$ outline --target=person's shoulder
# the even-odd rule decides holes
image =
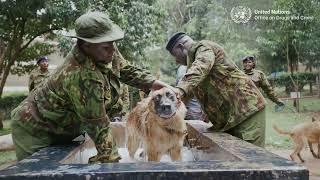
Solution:
[[[213,41],[207,40],[202,40],[198,42],[200,47],[201,45],[207,47],[211,47],[212,49],[212,47],[216,48],[220,48],[223,49],[223,47],[217,43]]]
[[[265,78],[266,75],[265,75],[263,71],[255,69],[253,71],[255,75],[260,77],[261,78]]]
[[[57,83],[61,83],[65,84],[74,83],[77,81],[79,81],[79,77],[81,76],[81,67],[77,61],[76,61],[74,56],[71,54],[69,54],[64,60],[64,62],[60,65],[51,73],[50,72],[51,79],[55,81]]]
[[[253,69],[254,74],[255,73],[264,75],[263,71],[255,69]]]
[[[39,68],[37,67],[33,69],[29,74],[33,76],[37,75],[38,73],[39,75]]]
[[[218,43],[208,40],[202,40],[194,44],[192,48],[197,52],[201,51],[205,51],[210,49],[211,50],[216,54],[216,53],[223,54],[225,53],[225,51],[222,46],[221,47]]]

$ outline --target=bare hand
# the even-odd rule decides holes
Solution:
[[[158,90],[164,87],[171,87],[171,86],[159,80],[155,80],[152,85],[151,88],[151,90],[156,91],[154,90]]]

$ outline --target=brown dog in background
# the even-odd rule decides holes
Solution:
[[[144,99],[140,102],[137,105],[129,114],[127,124],[128,140],[127,145],[130,157],[133,158],[135,153],[142,143],[144,151],[147,156],[148,161],[160,161],[162,155],[167,154],[170,156],[173,161],[181,160],[181,150],[183,146],[183,142],[187,132],[186,124],[184,120],[187,109],[181,100],[177,98],[176,94],[170,88],[162,88],[162,89],[152,92],[150,96]]]
[[[301,161],[301,162],[305,162],[304,161],[301,156],[300,153],[305,146],[305,140],[307,140],[310,150],[312,154],[315,158],[320,158],[320,121],[315,119],[316,118],[312,118],[312,122],[308,122],[296,125],[291,131],[284,131],[280,129],[274,124],[273,127],[279,134],[288,135],[290,136],[293,141],[295,145],[295,147],[294,151],[290,156],[291,159],[294,160],[294,155],[297,155]],[[314,152],[312,144],[314,144],[315,142],[318,146],[318,155]]]

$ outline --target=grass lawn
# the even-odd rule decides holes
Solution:
[[[0,152],[0,165],[16,160],[15,152],[13,151],[8,151],[4,152]],[[3,122],[4,124],[4,129],[0,130],[0,135],[5,135],[11,133],[10,123],[11,122],[7,120]]]
[[[272,124],[274,123],[278,125],[281,129],[288,130],[292,129],[294,125],[304,122],[310,122],[312,117],[316,112],[320,112],[320,98],[309,98],[307,99],[302,99],[300,102],[300,108],[303,112],[297,113],[295,109],[292,105],[294,103],[291,101],[286,101],[286,108],[281,112],[274,112],[274,106],[275,104],[269,101],[268,102],[266,118],[267,119],[266,126],[266,146],[274,148],[285,149],[291,148],[294,145],[288,136],[280,135],[272,129]]]
[[[10,162],[14,161],[16,160],[15,151],[7,151],[5,152],[0,152],[0,165]]]

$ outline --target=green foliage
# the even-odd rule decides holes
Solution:
[[[3,125],[3,129],[0,129],[0,136],[8,134],[12,133],[11,132],[11,121],[5,120],[7,121],[2,121]]]
[[[180,0],[178,1],[168,0],[163,2],[165,5],[169,14],[167,31],[170,31],[169,35],[178,31],[185,31],[196,40],[201,40],[206,39],[214,41],[222,45],[225,49],[230,59],[238,63],[241,62],[241,58],[247,55],[253,55],[257,56],[259,52],[257,48],[253,43],[256,35],[254,26],[245,26],[239,25],[230,20],[229,17],[231,8],[235,6],[235,3],[223,3],[217,0],[207,0],[203,1],[195,0]]]
[[[298,91],[302,91],[303,87],[307,84],[310,83],[314,83],[316,82],[316,78],[320,75],[318,73],[308,72],[298,72],[291,75],[290,73],[283,73],[279,76],[274,77],[270,77],[268,78],[271,83],[276,86],[282,86],[286,87],[286,93],[288,94],[291,92],[295,91],[294,89],[294,85],[292,81],[293,80],[296,85],[297,83],[298,89]]]
[[[320,7],[320,3],[312,0],[303,1],[289,0],[275,0],[272,9],[277,9],[290,11],[291,14],[287,17],[298,16],[308,16],[313,17],[313,20],[297,20],[293,19],[285,20],[280,20],[258,23],[261,32],[257,40],[259,49],[263,58],[267,63],[270,68],[269,72],[275,71],[286,70],[289,68],[293,72],[297,70],[299,63],[305,64],[309,69],[312,67],[319,67],[318,58],[320,56],[318,49],[320,41],[319,42],[320,32],[318,28],[320,24],[319,18],[320,18],[318,10]]]
[[[159,77],[160,80],[164,80],[162,81],[169,83],[167,84],[175,85],[176,76],[176,72],[177,68],[174,58],[170,55],[168,51],[163,48],[159,48],[157,49],[151,50],[146,53],[146,58],[150,61],[152,65],[150,68],[151,71],[154,72],[155,75]]]
[[[57,39],[59,43],[58,46],[60,53],[63,57],[66,57],[67,55],[70,51],[72,47],[75,42],[75,40],[74,42],[71,38],[60,35],[59,36],[58,34]]]
[[[15,64],[12,68],[10,72],[13,74],[17,74],[20,76],[26,73],[27,72],[28,73],[33,70],[36,66],[37,65],[33,62],[36,61],[39,57],[44,56],[50,54],[54,52],[54,46],[46,43],[36,42],[32,44],[27,48],[21,54],[16,60]]]
[[[15,107],[23,101],[27,96],[25,95],[18,95],[16,96],[10,96],[4,97],[0,99],[0,109],[4,109],[10,107]]]
[[[19,95],[14,95],[3,97],[0,100],[0,108],[1,116],[2,120],[8,119],[10,118],[10,114],[12,110],[20,104],[27,96],[28,95],[21,94],[17,94]]]
[[[106,11],[109,15],[112,20],[122,28],[123,28],[125,32],[125,36],[123,40],[118,42],[119,48],[124,57],[130,61],[134,61],[139,64],[146,66],[150,66],[150,63],[146,62],[145,53],[146,48],[152,48],[157,43],[161,41],[162,36],[160,35],[164,33],[162,26],[166,13],[155,1],[123,0],[88,0],[90,5],[90,9],[97,9],[101,11]]]
[[[48,35],[55,30],[60,30],[64,28],[69,28],[73,23],[76,17],[83,13],[83,9],[80,5],[83,5],[83,0],[76,1],[64,0],[49,0],[45,1],[39,0],[17,0],[13,1],[10,0],[0,1],[0,45],[1,49],[0,54],[0,73],[1,77],[0,88],[0,97],[2,94],[2,90],[12,66],[16,65],[16,69],[11,71],[20,75],[29,71],[32,66],[29,62],[41,55],[52,52],[51,46],[43,43],[33,43],[36,38],[40,36]]]

